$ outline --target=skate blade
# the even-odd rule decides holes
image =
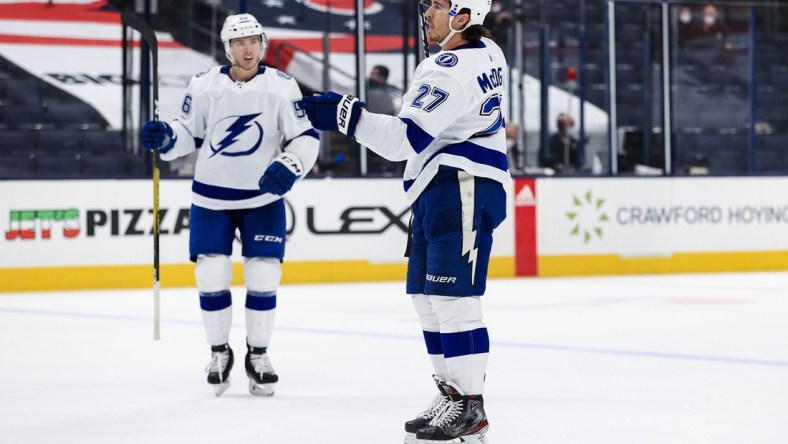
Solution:
[[[220,396],[229,388],[230,384],[230,383],[229,379],[219,384],[210,384],[214,390],[215,394],[215,396],[219,397]]]
[[[460,437],[450,440],[422,440],[416,439],[413,443],[422,444],[485,444],[489,444],[484,433],[476,433],[478,434],[464,436]]]
[[[416,433],[406,433],[406,436],[404,440],[404,444],[418,444],[419,442],[416,437]]]
[[[249,391],[252,395],[259,396],[269,397],[274,395],[274,389],[275,383],[263,384],[258,384],[250,379],[249,384]]]

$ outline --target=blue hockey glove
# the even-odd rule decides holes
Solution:
[[[149,121],[142,127],[141,134],[141,140],[143,147],[152,151],[157,150],[164,154],[173,148],[176,138],[171,127],[166,122],[160,121]]]
[[[304,169],[302,163],[298,157],[293,154],[286,152],[279,155],[268,167],[258,183],[261,193],[270,193],[281,196],[288,192],[292,187],[296,180],[304,175]]]
[[[361,115],[361,109],[365,106],[365,102],[360,102],[358,98],[350,95],[342,95],[330,91],[325,93],[311,96],[305,96],[298,103],[300,108],[304,110],[313,127],[319,130],[328,131],[339,131],[350,137],[354,137],[356,126]]]

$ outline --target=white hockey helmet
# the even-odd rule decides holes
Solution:
[[[462,32],[474,25],[483,25],[484,19],[491,9],[491,0],[451,0],[451,5],[448,13],[449,17],[449,25],[450,33],[438,44],[443,48],[455,34]],[[456,16],[465,9],[469,9],[469,21],[464,28],[460,29],[453,28],[453,22]]]
[[[470,12],[469,26],[476,25],[482,25],[486,16],[491,11],[491,0],[451,0],[451,5],[449,15],[453,17],[460,13],[464,9],[468,9]]]
[[[223,24],[220,36],[225,48],[227,58],[233,63],[234,61],[230,53],[230,40],[238,38],[259,35],[261,40],[260,55],[261,60],[267,47],[267,38],[261,25],[253,15],[245,13],[243,14],[229,15]]]

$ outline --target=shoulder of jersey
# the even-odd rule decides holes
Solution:
[[[480,58],[487,58],[487,54],[489,50],[484,50],[489,47],[485,41],[485,48],[464,49],[444,51],[437,54],[431,59],[430,67],[435,71],[444,71],[452,73],[462,71],[468,68],[470,64],[477,68]]]
[[[286,81],[293,80],[293,77],[285,72],[271,67],[266,67],[266,70],[270,70],[271,73],[276,75],[279,78],[286,80]]]
[[[222,67],[223,66],[214,66],[196,74],[191,79],[208,78],[214,76],[218,73],[219,73]]]
[[[213,81],[220,72],[222,66],[215,66],[196,74],[191,78],[190,82],[193,88],[201,85],[205,85]]]
[[[296,80],[290,75],[285,72],[279,70],[275,68],[270,67],[266,67],[265,73],[271,81],[275,84],[281,85],[281,89],[277,89],[275,90],[285,95],[289,94],[290,90],[293,86],[297,84]]]

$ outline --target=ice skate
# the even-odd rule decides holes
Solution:
[[[249,391],[252,395],[263,396],[272,396],[274,393],[274,385],[278,382],[278,378],[271,364],[266,352],[266,348],[259,348],[248,346],[248,350],[245,360],[245,367],[247,375],[249,379]]]
[[[207,381],[213,388],[216,396],[220,396],[229,388],[230,382],[229,375],[234,363],[234,359],[232,350],[228,344],[217,346],[212,346],[212,360],[205,369],[208,374]]]
[[[440,415],[446,405],[448,398],[441,392],[434,398],[429,406],[425,410],[418,414],[416,418],[405,423],[406,439],[405,437],[404,444],[417,444],[416,433],[421,428],[426,427],[433,418]],[[444,382],[442,379],[437,376],[433,375],[436,384],[440,389],[440,384]]]
[[[439,387],[447,399],[446,404],[439,415],[433,418],[428,425],[418,430],[416,434],[417,442],[423,444],[463,443],[487,444],[485,434],[489,426],[483,406],[483,399],[481,395],[467,396],[453,384],[447,381],[439,383]]]

